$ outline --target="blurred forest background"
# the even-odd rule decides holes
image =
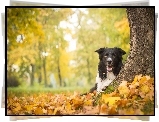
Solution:
[[[128,21],[126,13],[126,9],[122,8],[8,8],[7,11],[7,79],[7,87],[19,87],[28,89],[32,87],[35,88],[49,88],[54,89],[65,88],[69,89],[73,88],[77,89],[77,87],[82,88],[88,89],[94,84],[97,71],[98,61],[99,63],[98,54],[93,51],[102,47],[120,47],[128,53],[124,57],[124,62],[129,53],[130,45],[129,46],[130,34],[130,30]]]

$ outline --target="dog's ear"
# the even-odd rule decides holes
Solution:
[[[96,52],[99,54],[103,53],[106,48],[104,47],[105,48],[101,48],[95,51]]]
[[[117,49],[120,53],[121,55],[125,55],[127,53],[125,51],[120,48],[114,47],[116,48],[117,48]]]

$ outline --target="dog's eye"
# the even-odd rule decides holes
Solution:
[[[104,58],[105,56],[105,59],[108,55],[109,54],[105,54]]]

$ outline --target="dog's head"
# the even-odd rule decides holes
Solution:
[[[103,47],[105,48],[101,48],[95,51],[96,52],[99,54],[99,58],[102,63],[105,64],[107,71],[108,72],[112,72],[115,67],[117,67],[118,64],[120,64],[118,63],[122,61],[122,55],[126,54],[126,52],[120,48],[114,47],[115,48],[111,48]]]

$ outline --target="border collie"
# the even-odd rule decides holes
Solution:
[[[126,52],[120,48],[116,47],[112,48],[103,47],[105,48],[101,48],[95,51],[96,52],[99,54],[99,58],[98,71],[96,78],[96,82],[94,87],[90,89],[89,93],[90,92],[93,92],[95,90],[98,92],[96,93],[104,92],[104,91],[109,84],[114,80],[119,73],[121,69],[121,68],[123,65],[122,60],[122,56],[127,53]]]

